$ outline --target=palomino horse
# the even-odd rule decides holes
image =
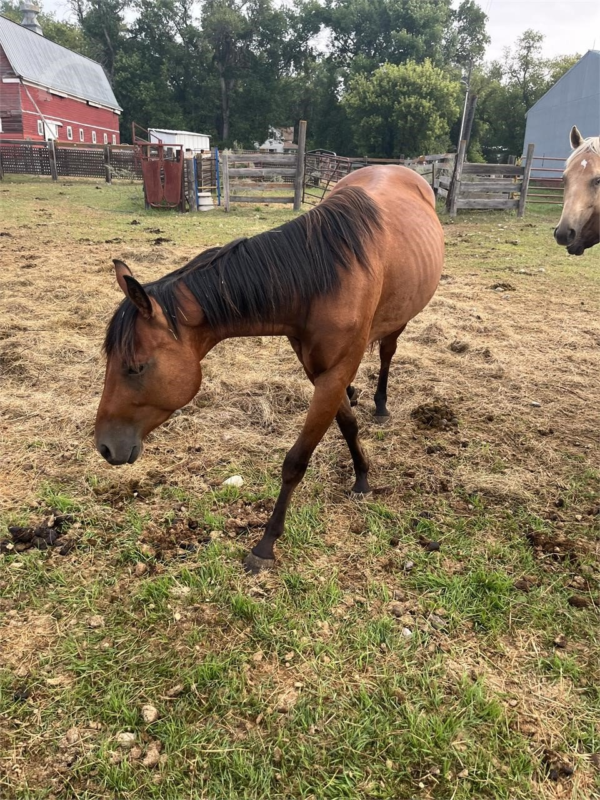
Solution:
[[[263,335],[286,335],[315,389],[302,430],[283,462],[281,490],[262,539],[245,558],[245,567],[253,573],[274,564],[274,544],[282,532],[291,495],[305,474],[311,455],[335,418],[351,452],[356,479],[353,492],[368,493],[368,461],[359,441],[357,422],[349,400],[355,393],[351,385],[368,344],[379,340],[381,367],[375,398],[377,416],[386,417],[388,371],[398,337],[408,322],[426,306],[437,288],[443,265],[444,242],[431,188],[419,175],[401,166],[382,166],[363,169],[341,180],[322,204],[274,230],[205,251],[177,271],[142,287],[124,263],[115,260],[117,282],[126,297],[109,323],[105,343],[107,362],[105,382],[95,426],[96,447],[109,464],[133,463],[142,452],[142,440],[177,409],[190,402],[201,387],[201,361],[218,342],[227,338]]]
[[[564,189],[564,205],[560,221],[554,232],[557,243],[566,247],[570,254],[580,256],[587,250],[600,242],[600,137],[596,137],[584,139],[575,125],[571,130],[570,139],[574,151],[569,158],[563,175]]]

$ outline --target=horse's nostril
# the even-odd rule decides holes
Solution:
[[[569,229],[567,236],[568,244],[572,244],[576,237],[576,233],[574,229]]]
[[[108,446],[104,444],[100,444],[99,449],[100,453],[104,459],[105,458],[108,462],[111,458],[111,452]]]

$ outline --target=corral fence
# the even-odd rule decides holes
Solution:
[[[447,154],[428,155],[413,159],[401,158],[389,159],[361,157],[343,157],[324,151],[313,151],[306,154],[303,201],[309,204],[315,205],[321,201],[340,179],[355,171],[371,165],[400,165],[405,166],[421,174],[430,184],[437,194],[440,175],[443,175],[448,164],[453,164],[454,156]]]
[[[520,218],[524,215],[534,156],[534,144],[528,145],[526,158],[523,164],[491,164],[469,163],[465,161],[466,147],[467,143],[463,139],[458,152],[452,176],[440,178],[440,187],[447,192],[446,207],[451,217],[455,217],[459,209],[484,210],[516,210]]]
[[[562,205],[564,192],[563,177],[565,158],[551,157],[545,156],[534,156],[527,199],[527,203],[538,204],[551,204]]]
[[[262,153],[258,151],[235,152],[225,151],[221,154],[220,165],[222,176],[224,208],[229,211],[232,203],[266,203],[293,204],[294,210],[299,211],[302,203],[305,167],[306,121],[301,120],[299,126],[298,143],[296,153]]]
[[[114,179],[138,180],[142,178],[141,164],[132,145],[94,145],[52,141],[44,142],[5,141],[0,142],[0,179],[5,174],[44,176],[50,177],[54,180],[69,177],[81,177],[100,178],[110,183]]]

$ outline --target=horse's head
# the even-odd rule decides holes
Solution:
[[[123,262],[115,261],[116,278],[126,298],[117,310],[109,326],[105,345],[107,360],[104,388],[95,423],[95,440],[97,449],[110,464],[116,465],[134,462],[142,451],[142,442],[146,435],[170,417],[173,412],[188,403],[198,391],[202,377],[197,337],[191,325],[179,325],[176,332],[172,321],[167,318],[160,305],[135,279],[129,269]],[[195,311],[188,309],[190,317]],[[178,308],[184,318],[186,313]],[[183,299],[181,305],[187,305]],[[196,305],[195,314],[199,313]]]
[[[564,189],[564,204],[560,222],[554,232],[557,243],[567,247],[568,252],[573,255],[582,255],[585,250],[600,242],[600,139],[585,140],[575,125],[571,131],[570,140],[575,152],[570,157],[563,175]]]

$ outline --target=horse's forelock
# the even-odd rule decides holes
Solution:
[[[572,153],[567,160],[566,165],[567,166],[578,157],[590,152],[600,156],[600,137],[588,137]]]

